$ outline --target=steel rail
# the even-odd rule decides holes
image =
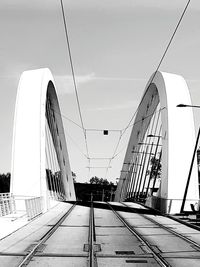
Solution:
[[[19,267],[23,267],[27,266],[32,258],[33,258],[37,251],[40,246],[49,239],[62,223],[69,215],[72,211],[76,205],[76,202],[59,220],[42,238],[37,242],[31,250],[25,257],[20,264],[16,266]]]
[[[172,267],[160,254],[156,252],[152,246],[147,240],[143,238],[141,234],[132,227],[117,211],[107,202],[108,205],[113,212],[117,217],[125,226],[140,242],[144,245],[148,247],[149,251],[150,251],[154,258],[160,266],[165,267]]]
[[[174,235],[189,243],[189,244],[193,246],[198,250],[200,251],[200,245],[194,241],[184,236],[169,228],[168,227],[161,224],[153,219],[146,216],[147,215],[140,214],[138,214],[142,217],[157,225],[158,226]],[[126,208],[127,206],[130,210],[132,208],[124,203],[120,203],[123,204]],[[162,216],[164,215],[159,215]],[[172,217],[171,219],[173,219]],[[188,226],[189,228],[189,225]]]
[[[89,233],[88,237],[89,251],[89,267],[97,267],[96,255],[95,254],[94,248],[94,244],[96,240],[95,233],[94,214],[93,202],[91,201],[90,215],[89,218]]]

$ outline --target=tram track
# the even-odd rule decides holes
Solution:
[[[198,261],[200,257],[200,245],[192,240],[192,236],[186,236],[191,232],[185,229],[181,230],[178,225],[171,227],[174,223],[168,217],[156,214],[143,211],[139,212],[125,203],[111,203],[107,202],[101,203],[91,202],[85,203],[76,203],[72,206],[68,206],[67,210],[59,216],[60,219],[53,225],[47,222],[40,233],[31,238],[32,242],[25,242],[25,244],[29,243],[29,246],[23,246],[23,249],[11,249],[0,251],[0,257],[9,259],[13,259],[13,264],[1,266],[13,266],[18,267],[33,266],[74,266],[95,267],[112,266],[127,266],[133,263],[138,263],[142,266],[156,266],[167,267],[182,266],[185,257],[188,262],[194,259]],[[18,264],[14,263],[14,257],[18,262]],[[182,263],[178,263],[179,259]],[[44,231],[46,226],[46,232]]]
[[[153,223],[162,229],[163,229],[176,236],[176,237],[180,238],[188,243],[194,247],[199,251],[200,251],[200,245],[194,241],[185,236],[181,235],[183,234],[178,233],[170,228],[166,226],[165,226],[162,224],[151,218],[150,218],[143,214],[139,214],[140,216]],[[122,204],[126,207],[131,210],[131,209],[132,208],[124,203],[120,203]],[[170,217],[172,220],[174,219]]]
[[[116,216],[130,232],[141,242],[141,244],[147,247],[149,251],[153,256],[153,257],[160,266],[165,267],[171,267],[171,265],[161,256],[147,240],[137,231],[118,213],[113,207],[113,206],[108,203],[107,203],[110,208]]]
[[[90,212],[89,219],[89,232],[88,237],[89,253],[89,267],[97,267],[97,262],[95,248],[96,237],[95,232],[95,226],[94,215],[94,211],[93,202],[91,202]]]
[[[72,212],[77,204],[75,203],[59,220],[56,224],[52,226],[50,230],[43,235],[40,239],[31,249],[24,257],[22,261],[16,266],[19,267],[23,267],[28,266],[30,261],[35,257],[40,249],[44,244],[56,231],[66,219]],[[93,202],[91,202],[90,212],[89,213],[88,234],[88,244],[87,248],[88,254],[88,267],[97,267],[96,248],[95,250],[96,242],[95,228],[94,215],[94,211]],[[45,258],[48,254],[42,255],[44,254],[40,254],[40,257],[45,256]],[[68,255],[64,254],[64,257],[68,256],[75,256],[72,254],[73,255]],[[56,253],[55,255],[51,253],[50,255],[53,256],[58,256]],[[79,257],[83,257],[83,255],[76,255],[76,257],[79,256]],[[61,254],[58,255],[61,256]]]
[[[27,266],[32,259],[43,244],[55,233],[58,228],[63,222],[70,214],[72,212],[76,205],[76,202],[59,220],[56,224],[53,225],[50,230],[43,235],[40,239],[32,248],[24,258],[17,266],[18,267],[23,267]]]

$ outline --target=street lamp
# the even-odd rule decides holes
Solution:
[[[180,212],[182,213],[184,210],[185,203],[188,190],[190,180],[193,166],[196,152],[197,148],[200,135],[200,127],[199,127],[197,136],[195,146],[193,153],[192,159],[189,171],[188,178],[186,184],[185,190],[182,203]],[[194,105],[180,104],[176,106],[179,107],[189,107],[200,108],[200,106]]]
[[[159,138],[163,136],[158,135],[150,134],[146,136],[149,137],[158,137]]]
[[[183,104],[179,104],[175,107],[187,107],[200,108],[200,106],[194,105]]]

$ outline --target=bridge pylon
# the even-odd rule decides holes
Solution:
[[[149,206],[160,210],[165,213],[176,213],[180,212],[181,207],[195,144],[195,131],[193,113],[191,108],[180,109],[176,106],[181,103],[191,104],[191,100],[189,90],[183,77],[173,74],[158,71],[154,73],[148,82],[137,111],[125,157],[119,182],[116,194],[115,201],[123,201],[127,199],[134,201],[141,201]],[[193,167],[185,204],[185,210],[191,210],[190,204],[198,203],[199,199],[198,177],[197,168]]]
[[[35,70],[25,71],[21,76],[18,87],[15,111],[13,135],[12,156],[11,184],[10,191],[17,199],[24,198],[28,199],[35,198],[40,198],[42,207],[42,211],[46,211],[49,207],[51,198],[58,201],[71,200],[76,200],[73,181],[69,161],[63,125],[53,77],[49,69],[45,68]]]

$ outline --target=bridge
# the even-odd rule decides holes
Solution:
[[[56,93],[56,89],[52,74],[47,68],[23,72],[19,84],[16,103],[13,136],[12,166],[10,192],[1,195],[0,239],[0,266],[99,266],[167,266],[199,266],[200,255],[199,214],[199,190],[196,160],[196,152],[198,141],[195,136],[192,110],[188,108],[180,108],[180,103],[191,105],[189,90],[183,77],[176,75],[157,71],[151,76],[137,110],[120,177],[115,195],[115,202],[76,201],[74,186],[65,137],[61,113]]]

